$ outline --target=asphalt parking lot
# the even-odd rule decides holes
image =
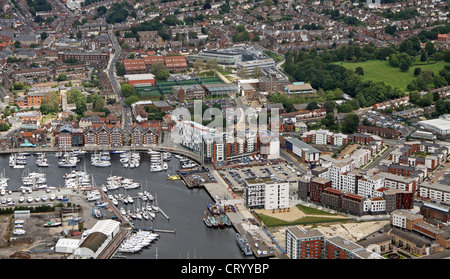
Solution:
[[[291,185],[296,187],[300,176],[297,175],[297,171],[293,168],[287,163],[275,163],[275,164],[255,166],[243,166],[239,168],[226,168],[218,171],[219,173],[230,186],[235,190],[242,190],[245,185],[245,180],[248,179],[264,177],[270,177],[274,180],[285,181],[289,181]]]

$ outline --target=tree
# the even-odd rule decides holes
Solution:
[[[1,123],[0,126],[0,131],[5,131],[9,130],[10,126],[6,123]]]
[[[409,66],[407,62],[402,61],[399,66],[400,66],[400,70],[403,72],[407,72],[409,70]]]
[[[263,74],[262,69],[258,66],[256,66],[253,70],[253,76],[254,78],[258,78],[262,76]]]
[[[353,113],[350,113],[344,117],[342,125],[342,131],[346,133],[353,133],[356,131],[360,121],[359,116]]]
[[[100,97],[96,99],[93,105],[93,110],[98,112],[103,111],[105,103],[105,99],[102,97]]]
[[[42,32],[40,36],[42,40],[45,40],[48,36],[48,35],[45,31],[43,32]]]
[[[307,110],[311,110],[318,109],[319,107],[317,103],[318,102],[313,101],[313,102],[308,103],[306,110],[307,108]]]
[[[66,92],[67,97],[67,103],[71,104],[74,103],[75,103],[81,99],[84,99],[84,95],[78,90],[73,88]]]
[[[78,39],[82,39],[82,34],[81,30],[79,30],[76,35],[76,36]]]
[[[362,67],[358,67],[355,69],[355,73],[361,76],[365,75],[364,74],[364,71]]]
[[[43,104],[45,109],[47,113],[54,113],[59,111],[60,103],[60,98],[59,93],[55,91],[46,92],[42,100],[41,105],[41,109]],[[41,112],[43,112],[42,109]]]
[[[394,24],[394,26],[388,25],[385,28],[385,33],[392,35],[394,35],[397,30],[397,28]]]
[[[115,66],[116,68],[116,72],[118,76],[122,76],[126,74],[126,72],[124,64],[120,62],[116,62]]]
[[[136,93],[134,89],[131,85],[124,83],[125,84],[121,84],[121,92],[122,94],[125,98],[135,95],[135,93]]]
[[[422,62],[426,62],[428,60],[428,56],[426,52],[423,50],[422,49],[421,54],[420,61]]]
[[[68,78],[66,74],[62,73],[58,75],[57,80],[58,81],[64,81],[68,80]]]
[[[15,49],[16,48],[20,48],[21,46],[21,45],[20,41],[15,41],[14,44]]]
[[[206,70],[213,72],[219,70],[219,66],[217,60],[215,59],[211,59],[209,60],[208,60],[205,66]]]
[[[416,76],[416,77],[420,75],[422,71],[420,67],[416,67],[418,68],[415,68],[414,72],[414,76]]]
[[[193,65],[194,73],[198,73],[197,74],[201,71],[203,66],[203,62],[200,60],[196,60]]]
[[[430,41],[428,41],[425,46],[425,50],[429,56],[430,55],[431,55],[435,53],[435,48],[434,44]]]
[[[157,79],[160,80],[165,80],[170,76],[170,72],[169,74],[168,70],[161,70],[163,71],[159,71],[156,76]]]
[[[153,64],[152,63],[151,72],[151,73],[155,75],[155,76],[159,76],[157,75],[162,71],[168,70],[167,69],[167,67],[161,62],[157,62]]]
[[[96,11],[97,11],[97,15],[100,16],[102,16],[106,14],[107,12],[107,8],[105,6],[101,6],[99,7],[98,7]]]
[[[396,55],[395,54],[391,54],[389,57],[389,64],[394,67],[398,67],[400,62],[399,61]]]
[[[130,106],[132,105],[130,104],[132,104],[139,101],[140,99],[139,97],[135,96],[131,96],[125,99],[125,103]]]

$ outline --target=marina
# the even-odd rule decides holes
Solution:
[[[12,191],[11,197],[17,198],[16,204],[20,196],[24,197],[23,203],[32,206],[42,204],[44,192],[49,203],[52,196],[54,202],[68,200],[66,193],[72,193],[82,191],[84,200],[92,206],[88,214],[98,220],[115,217],[123,218],[120,213],[122,207],[126,214],[133,212],[136,218],[126,219],[125,222],[130,222],[132,229],[149,230],[160,235],[157,241],[135,253],[129,253],[110,252],[111,257],[144,258],[154,258],[158,249],[158,258],[186,258],[194,252],[200,258],[245,258],[235,240],[235,230],[231,227],[218,230],[211,234],[210,229],[204,225],[202,218],[207,205],[214,203],[211,197],[204,189],[189,188],[184,185],[179,174],[175,174],[180,168],[179,159],[172,156],[171,161],[163,158],[162,163],[168,163],[168,171],[150,172],[151,163],[149,154],[141,153],[141,162],[139,169],[124,168],[120,158],[120,154],[110,154],[110,167],[102,168],[90,164],[92,154],[82,154],[77,156],[80,160],[75,168],[61,168],[57,167],[60,158],[53,153],[46,153],[45,156],[50,166],[43,168],[38,167],[34,161],[40,156],[28,156],[26,169],[5,168],[4,174],[5,178],[22,177],[24,171],[46,173],[46,188],[32,190],[33,197],[31,202],[27,203],[28,191],[24,195],[20,187],[24,186],[20,180],[14,179],[9,179],[7,185]],[[122,180],[131,178],[140,185],[136,188],[126,189],[113,183],[107,184],[113,176],[122,177]],[[156,205],[157,209],[153,218],[148,215],[146,219],[144,212],[148,205]],[[0,156],[0,162],[8,162],[10,155]],[[141,220],[136,214],[135,208],[141,208]],[[213,249],[207,249],[203,243],[208,243]],[[94,185],[95,189],[91,191],[85,190]],[[39,202],[35,201],[35,196],[39,196]],[[103,187],[109,186],[105,192]],[[213,251],[222,251],[217,254]],[[124,205],[125,196],[127,201]]]

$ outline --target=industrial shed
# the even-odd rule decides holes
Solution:
[[[97,258],[108,244],[112,241],[113,237],[119,232],[120,228],[120,223],[116,221],[110,220],[103,220],[96,223],[91,229],[86,231],[83,235],[81,242],[78,248],[74,252],[74,256],[77,258]]]
[[[72,239],[63,238],[59,239],[55,246],[55,252],[60,253],[71,254],[79,247],[81,240],[79,239]]]

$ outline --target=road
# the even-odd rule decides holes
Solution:
[[[122,128],[126,137],[128,137],[131,133],[132,118],[131,113],[131,108],[126,105],[124,96],[122,95],[119,84],[116,78],[115,71],[115,65],[121,55],[122,50],[112,30],[108,30],[108,34],[114,48],[114,54],[110,60],[107,67],[107,73],[112,85],[114,93],[116,94],[118,100],[122,106]]]

